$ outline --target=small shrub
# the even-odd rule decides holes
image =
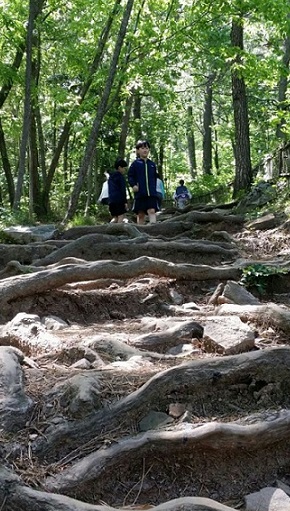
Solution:
[[[257,290],[260,295],[264,295],[267,291],[269,284],[274,275],[275,276],[289,273],[290,269],[288,268],[273,266],[268,266],[261,263],[256,263],[245,267],[242,271],[242,276],[240,280],[240,284],[247,288],[249,291],[253,290]]]

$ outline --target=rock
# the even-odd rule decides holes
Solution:
[[[277,483],[277,487],[283,491],[289,496],[290,496],[290,486],[279,480],[277,480],[276,485]]]
[[[28,356],[32,352],[37,353],[41,350],[47,351],[59,349],[59,339],[48,331],[38,315],[34,314],[29,314],[22,312],[20,312],[9,322],[0,327],[0,334],[3,338],[7,338],[7,343],[8,345],[12,336],[14,346],[17,342],[19,346]]]
[[[215,316],[213,317],[209,317],[205,323],[203,341],[205,350],[209,352],[215,352],[227,355],[241,353],[253,349],[255,345],[255,334],[250,327],[241,321],[239,317],[234,316],[224,317]]]
[[[194,302],[188,302],[181,305],[182,309],[187,310],[200,310],[200,307]]]
[[[23,355],[20,350],[12,347],[4,346],[0,346],[0,432],[4,430],[11,432],[21,429],[25,424],[35,403],[24,393],[24,377],[21,365],[23,361]]]
[[[86,358],[83,358],[79,360],[71,365],[70,368],[75,369],[91,369],[92,365],[91,364]]]
[[[126,361],[119,361],[113,362],[109,365],[120,370],[128,371],[132,371],[132,370],[146,367],[148,368],[152,367],[153,364],[149,361],[138,355],[136,355],[131,357]]]
[[[211,233],[208,239],[210,240],[217,241],[226,241],[226,242],[234,244],[234,241],[231,235],[226,231],[215,231]]]
[[[174,419],[165,413],[151,410],[139,423],[139,427],[140,431],[148,431],[153,429],[157,429],[170,423],[173,422]]]
[[[261,303],[261,302],[242,286],[237,283],[238,282],[232,281],[227,281],[223,291],[222,297],[226,298],[226,300],[230,300],[230,302],[240,305],[257,305]],[[218,300],[218,303],[223,303],[219,300]],[[230,303],[225,301],[224,303]]]
[[[185,412],[186,408],[184,404],[182,403],[178,403],[170,403],[169,408],[169,415],[174,418],[178,418],[182,416]]]
[[[246,226],[248,229],[261,230],[272,229],[279,225],[281,222],[281,218],[272,213],[268,214],[247,223]]]
[[[21,226],[21,225],[10,227],[4,228],[3,230],[6,236],[13,240],[26,244],[39,241],[45,241],[57,238],[59,232],[53,224],[47,224],[49,225],[33,226]]]
[[[178,292],[173,289],[170,290],[170,295],[174,304],[179,305],[181,305],[183,303],[183,299],[182,295],[178,293]]]
[[[176,356],[186,356],[191,354],[195,352],[199,352],[199,350],[194,347],[193,344],[189,343],[187,344],[178,344],[178,345],[171,348],[166,352],[166,354]]]
[[[44,326],[45,326],[47,330],[59,330],[65,328],[69,326],[67,322],[56,316],[44,316],[41,321]]]
[[[285,492],[278,488],[266,487],[259,491],[245,496],[246,507],[246,511],[290,511],[290,499]]]
[[[260,181],[257,185],[253,187],[249,193],[240,202],[237,207],[237,211],[242,211],[264,205],[273,200],[274,200],[277,195],[277,189],[268,182]]]
[[[52,390],[45,396],[49,401],[57,399],[61,407],[74,417],[83,417],[95,410],[100,408],[101,404],[101,396],[99,380],[96,376],[84,373],[86,374],[78,374],[54,386]]]

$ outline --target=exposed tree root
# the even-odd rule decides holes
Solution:
[[[214,422],[196,427],[188,425],[180,430],[168,431],[152,431],[122,440],[108,448],[104,448],[90,454],[55,476],[47,478],[43,485],[46,490],[54,492],[66,493],[74,489],[79,489],[83,484],[102,476],[110,477],[111,471],[125,462],[148,456],[154,451],[154,456],[166,455],[169,459],[176,454],[180,455],[184,452],[189,456],[196,448],[220,450],[227,452],[233,449],[243,449],[258,450],[276,442],[287,440],[290,430],[290,410],[276,412],[265,421],[261,420],[255,424],[245,425],[234,423],[229,424]]]
[[[0,281],[0,300],[1,306],[5,306],[8,302],[17,298],[23,297],[43,292],[60,287],[68,283],[80,281],[108,278],[120,278],[127,279],[150,273],[155,275],[183,280],[214,280],[216,279],[225,280],[229,279],[234,280],[238,279],[241,273],[239,269],[232,267],[212,267],[204,265],[180,264],[176,264],[151,257],[144,256],[130,261],[121,262],[110,260],[91,262],[86,262],[79,264],[70,264],[55,266],[53,268],[40,271],[34,271],[35,267],[30,267],[32,273],[19,276],[10,277]]]
[[[140,388],[114,404],[108,409],[102,409],[86,419],[52,427],[45,431],[45,437],[38,438],[33,445],[33,449],[38,456],[45,456],[53,459],[60,456],[64,456],[70,451],[100,434],[104,435],[121,424],[126,428],[137,422],[151,409],[166,410],[171,401],[170,394],[178,392],[183,402],[188,400],[196,407],[202,396],[204,402],[211,402],[214,394],[215,413],[218,414],[219,401],[224,414],[227,405],[229,414],[231,409],[231,401],[236,404],[236,396],[235,385],[246,382],[247,392],[247,399],[253,399],[253,408],[257,409],[257,400],[254,396],[254,390],[266,389],[269,383],[275,393],[273,397],[277,406],[287,406],[287,400],[290,377],[290,348],[276,348],[263,351],[255,351],[239,355],[192,361],[163,371],[153,376]],[[232,394],[227,394],[232,385],[233,389]],[[256,389],[256,381],[260,383]],[[218,393],[220,400],[216,399]]]
[[[169,261],[175,262],[179,260],[183,261],[190,258],[193,262],[196,258],[199,262],[201,257],[210,262],[212,261],[216,263],[222,260],[234,260],[238,254],[237,247],[225,242],[218,243],[213,241],[203,240],[174,241],[170,240],[164,241],[160,239],[153,240],[144,235],[133,239],[104,241],[100,242],[98,236],[91,234],[82,237],[54,251],[38,261],[33,262],[35,266],[42,266],[52,264],[68,256],[83,258],[88,261],[95,261],[101,259],[108,259],[125,260],[141,257],[145,254],[150,253],[154,253],[156,257],[161,259],[165,258]]]
[[[132,511],[140,509],[140,507],[134,506],[127,508],[117,508],[105,505],[92,505],[66,496],[35,490],[23,485],[18,477],[2,466],[0,469],[0,501],[1,509],[9,511],[45,511],[117,511],[128,509]],[[147,509],[154,511],[233,511],[233,509],[207,498],[191,497],[185,497],[166,502],[157,506],[149,506]]]

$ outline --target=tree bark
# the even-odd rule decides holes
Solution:
[[[280,79],[278,85],[278,108],[281,113],[287,109],[288,109],[286,102],[287,98],[288,80],[289,67],[290,59],[290,36],[288,35],[285,40],[284,45],[284,52],[282,62],[282,67]],[[282,116],[276,130],[276,137],[282,139],[286,141],[288,135],[282,130],[285,126],[285,120],[284,116]],[[290,15],[287,17],[290,18]]]
[[[2,465],[0,468],[0,499],[3,511],[25,511],[29,510],[34,511],[119,511],[124,510],[106,505],[96,505],[90,504],[68,497],[54,493],[48,493],[44,491],[36,490],[24,485],[20,478]],[[171,500],[157,506],[146,507],[152,511],[234,511],[233,508],[228,507],[210,499],[199,497],[183,497],[177,499]],[[131,511],[140,510],[140,506],[130,506]]]
[[[26,155],[31,119],[31,97],[32,63],[32,52],[34,33],[34,28],[36,19],[41,13],[44,2],[44,0],[30,0],[29,5],[29,15],[27,32],[26,51],[26,61],[25,84],[25,96],[24,105],[23,122],[21,142],[20,148],[19,163],[18,176],[14,199],[13,208],[16,212],[19,209],[21,197],[26,163]]]
[[[219,279],[230,280],[235,280],[239,277],[241,273],[239,269],[231,267],[212,267],[204,265],[199,266],[190,264],[175,264],[150,257],[144,256],[131,261],[117,262],[113,260],[91,262],[84,262],[81,264],[69,264],[39,271],[17,277],[7,278],[0,282],[0,302],[4,307],[8,302],[17,298],[31,295],[60,287],[68,283],[73,282],[98,279],[103,278],[116,278],[127,279],[150,273],[164,277],[175,278],[181,280],[212,280]]]
[[[9,200],[10,206],[12,207],[13,206],[14,198],[14,183],[10,163],[8,156],[5,138],[4,132],[1,119],[0,117],[0,150],[2,161],[3,169],[5,174],[7,185]]]
[[[206,89],[204,110],[203,121],[203,173],[207,175],[212,174],[212,120],[213,116],[212,107],[212,83],[216,75],[210,75],[207,80]]]
[[[238,196],[240,192],[244,192],[249,190],[252,180],[252,172],[250,151],[249,128],[247,97],[246,87],[241,68],[242,60],[241,56],[243,49],[243,33],[242,16],[239,22],[233,21],[231,31],[231,46],[235,49],[237,54],[232,65],[232,95],[235,129],[235,144],[234,148],[235,156],[235,175],[233,195],[234,198]]]
[[[195,178],[197,166],[196,160],[195,139],[193,127],[193,110],[192,106],[188,106],[187,109],[187,137],[188,153],[189,165],[190,173],[193,179]]]

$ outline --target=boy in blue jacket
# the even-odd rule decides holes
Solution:
[[[150,224],[156,223],[156,212],[158,208],[156,187],[157,175],[157,171],[155,163],[151,160],[148,157],[150,149],[150,143],[146,140],[139,140],[136,145],[136,150],[137,158],[131,165],[128,172],[128,181],[134,192],[134,199],[133,210],[137,215],[137,223],[141,225],[145,223],[145,216],[148,214]]]
[[[108,181],[108,191],[109,195],[108,200],[109,208],[112,218],[111,222],[116,223],[123,223],[124,215],[127,210],[126,183],[124,175],[126,171],[127,166],[127,162],[122,159],[117,159],[114,166],[116,170],[110,174]]]

